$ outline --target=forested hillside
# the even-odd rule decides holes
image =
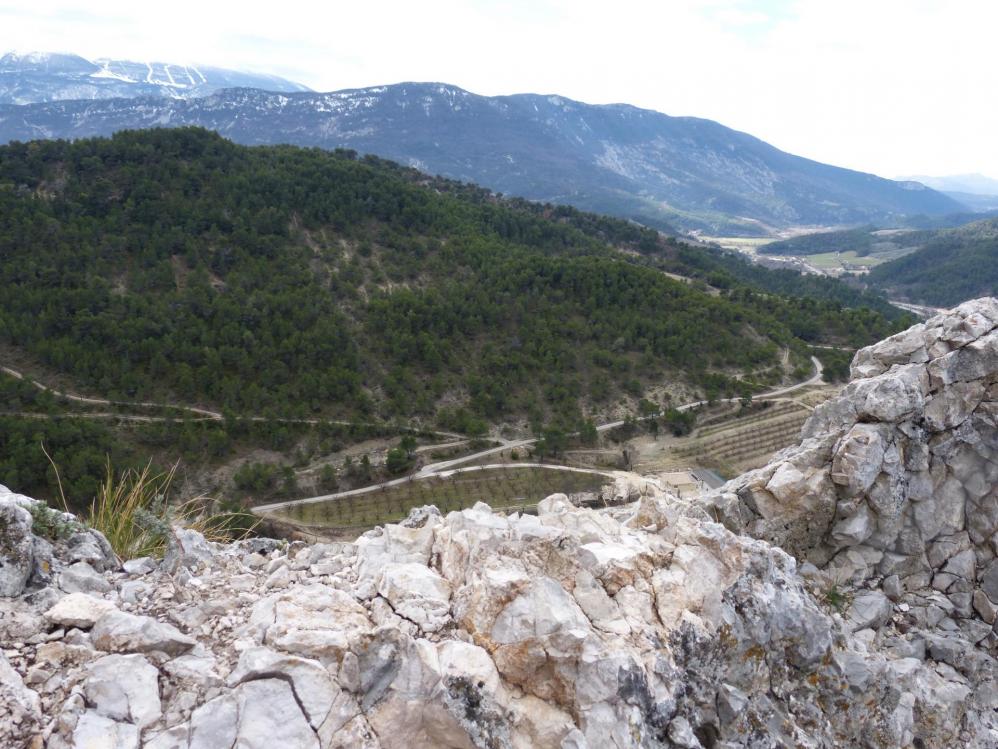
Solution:
[[[874,241],[873,233],[875,226],[865,226],[850,229],[806,234],[762,245],[758,252],[769,255],[808,255],[839,251],[855,251],[861,255],[869,251]]]
[[[938,231],[916,252],[874,268],[867,277],[871,285],[913,302],[948,307],[969,299],[998,293],[998,219],[987,219],[955,229]]]
[[[835,282],[766,271],[727,255],[687,246],[636,225],[565,208],[500,198],[481,188],[436,178],[374,158],[293,147],[242,147],[200,129],[125,132],[108,139],[11,144],[0,151],[0,345],[91,393],[118,400],[153,400],[210,406],[230,415],[337,418],[368,423],[412,423],[474,433],[504,418],[575,429],[586,419],[640,399],[651,386],[712,397],[753,392],[786,380],[785,349],[801,373],[807,369],[807,341],[863,345],[905,324],[894,307]],[[68,471],[91,482],[109,439],[101,427],[48,420],[6,429],[6,477],[27,470],[38,479],[48,468],[37,446],[43,440],[79,464]],[[206,456],[224,453],[234,443],[288,445],[291,425],[249,427],[219,422],[142,429],[149,443]],[[3,403],[7,415],[25,409],[30,388],[21,387]]]
[[[708,386],[722,370],[751,371],[775,362],[777,346],[791,343],[793,325],[821,321],[821,334],[848,336],[858,314],[804,302],[740,295],[712,296],[626,259],[603,240],[667,259],[656,234],[598,217],[496,199],[483,190],[427,178],[380,160],[289,147],[243,148],[202,130],[130,132],[105,140],[16,144],[3,148],[0,166],[1,313],[4,339],[104,393],[132,398],[166,394],[240,410],[278,409],[283,413],[323,412],[433,415],[444,393],[465,394],[476,412],[488,416],[610,397],[624,383],[661,378],[665,372]],[[886,331],[886,321],[866,319],[856,335],[871,339]]]

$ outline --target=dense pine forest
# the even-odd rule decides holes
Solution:
[[[246,414],[417,423],[468,432],[508,417],[573,428],[594,412],[663,384],[710,397],[746,394],[782,381],[782,350],[806,364],[807,342],[861,346],[901,328],[908,320],[883,300],[836,282],[758,268],[728,254],[687,246],[627,222],[501,196],[352,152],[282,147],[241,147],[203,129],[131,131],[106,139],[15,143],[0,149],[0,344],[104,398],[205,404],[231,415]],[[79,430],[78,440],[91,442],[91,457],[111,451],[103,435]],[[5,412],[17,412],[27,396],[21,390],[16,403],[8,394]]]

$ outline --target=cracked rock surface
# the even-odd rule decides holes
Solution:
[[[998,385],[998,301],[979,300],[856,354],[853,382],[805,425],[802,444],[701,500],[679,499],[654,488],[635,493],[637,501],[603,510],[577,508],[562,494],[542,501],[536,516],[497,514],[483,504],[447,515],[422,507],[401,523],[371,530],[353,543],[287,545],[262,539],[216,546],[186,531],[165,559],[117,563],[94,534],[50,547],[45,574],[33,565],[37,544],[20,512],[32,501],[0,489],[0,518],[9,518],[0,552],[6,595],[0,601],[0,746],[184,749],[230,747],[507,748],[700,747],[996,747],[998,739],[994,649],[998,582],[995,450]]]

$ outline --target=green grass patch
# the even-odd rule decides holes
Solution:
[[[811,255],[806,257],[807,262],[820,269],[829,269],[838,268],[849,265],[872,267],[884,261],[886,259],[875,255],[859,256],[854,250],[844,252],[830,252]]]

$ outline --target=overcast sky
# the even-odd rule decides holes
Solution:
[[[671,114],[706,117],[757,136],[791,153],[887,176],[981,172],[998,178],[998,3],[993,0],[650,0],[535,0],[309,1],[227,3],[183,0],[159,3],[112,0],[101,2],[0,0],[0,49],[70,51],[85,56],[200,63],[280,74],[322,91],[404,81],[444,81],[487,95],[527,92],[556,93],[591,103],[625,102]]]

